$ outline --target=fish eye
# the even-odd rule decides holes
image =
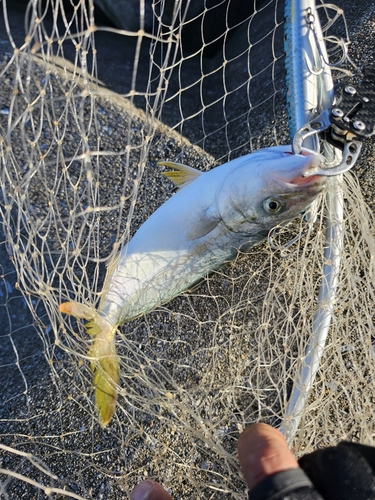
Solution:
[[[283,208],[283,204],[278,200],[274,198],[267,198],[263,203],[263,207],[265,211],[269,214],[276,214],[280,212]]]

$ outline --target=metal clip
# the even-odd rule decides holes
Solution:
[[[314,175],[332,176],[341,174],[351,169],[357,160],[362,147],[362,141],[346,132],[339,129],[331,123],[329,110],[325,110],[321,114],[298,130],[293,139],[292,148],[293,154],[299,154],[302,149],[302,144],[305,139],[310,136],[325,131],[331,127],[330,134],[335,141],[335,146],[343,150],[343,158],[340,164],[333,167],[317,168],[309,171],[306,177]],[[334,132],[336,131],[341,133],[338,135]]]
[[[344,143],[343,158],[340,164],[334,167],[320,168],[308,173],[307,177],[312,175],[333,176],[342,174],[346,172],[352,168],[356,162],[360,153],[362,146],[362,141],[358,140],[352,140]]]
[[[302,144],[305,139],[313,134],[317,134],[327,129],[331,126],[330,115],[329,111],[325,110],[318,116],[311,121],[306,124],[298,130],[294,136],[292,144],[292,150],[294,154],[300,154],[302,148]]]

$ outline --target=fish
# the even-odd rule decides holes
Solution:
[[[88,321],[86,328],[93,340],[89,355],[94,376],[95,400],[101,426],[107,426],[115,413],[119,380],[119,360],[116,350],[115,338],[118,326],[149,312],[192,287],[210,273],[236,257],[239,251],[244,252],[266,239],[271,229],[280,224],[286,224],[304,211],[324,188],[325,177],[310,174],[324,161],[319,154],[303,149],[300,154],[293,154],[290,146],[277,146],[262,149],[238,158],[205,172],[171,161],[159,162],[163,166],[172,170],[162,172],[178,186],[179,190],[153,213],[109,264],[98,307],[73,301],[64,302],[60,306],[60,312]]]

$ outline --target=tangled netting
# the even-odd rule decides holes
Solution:
[[[119,398],[115,417],[106,429],[100,427],[94,402],[88,350],[91,341],[82,322],[59,314],[59,305],[68,298],[96,305],[100,297],[108,261],[175,189],[163,175],[157,161],[172,160],[204,170],[261,147],[289,143],[284,97],[283,2],[254,0],[240,9],[236,0],[191,2],[154,1],[128,2],[129,25],[111,24],[91,1],[30,1],[27,5],[3,2],[4,24],[1,28],[0,60],[0,321],[0,496],[7,498],[127,498],[134,484],[148,476],[159,480],[178,498],[247,498],[236,457],[236,438],[247,424],[261,420],[279,426],[311,329],[321,277],[325,239],[325,194],[321,195],[317,219],[304,217],[274,231],[270,239],[209,276],[200,285],[150,313],[120,327],[116,339],[120,362]],[[375,436],[373,412],[375,400],[374,258],[375,254],[373,160],[375,153],[372,143],[365,143],[358,167],[344,176],[344,247],[334,315],[323,360],[293,445],[296,455],[345,439],[371,443]],[[373,7],[363,2],[354,20],[347,14],[352,60],[364,65],[374,47]],[[327,5],[321,12],[328,43],[346,35],[342,12]],[[367,43],[360,44],[365,32]]]

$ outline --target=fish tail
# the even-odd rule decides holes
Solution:
[[[66,302],[60,305],[60,312],[72,315],[78,318],[89,320],[86,326],[88,334],[94,338],[94,342],[88,353],[91,359],[90,364],[94,375],[93,380],[93,384],[95,388],[95,401],[99,416],[100,425],[104,427],[108,425],[114,413],[117,400],[119,377],[119,359],[116,351],[115,338],[117,327],[111,325],[92,308],[88,306],[74,302]]]
[[[100,333],[96,335],[94,343],[89,352],[89,355],[92,359],[91,364],[91,368],[94,374],[93,382],[95,389],[95,401],[97,409],[99,413],[99,421],[102,427],[107,426],[114,414],[117,398],[119,379],[119,359],[116,352],[115,339],[115,335],[116,327],[111,327],[103,328],[94,322],[93,325],[88,328],[93,329],[100,329]]]

